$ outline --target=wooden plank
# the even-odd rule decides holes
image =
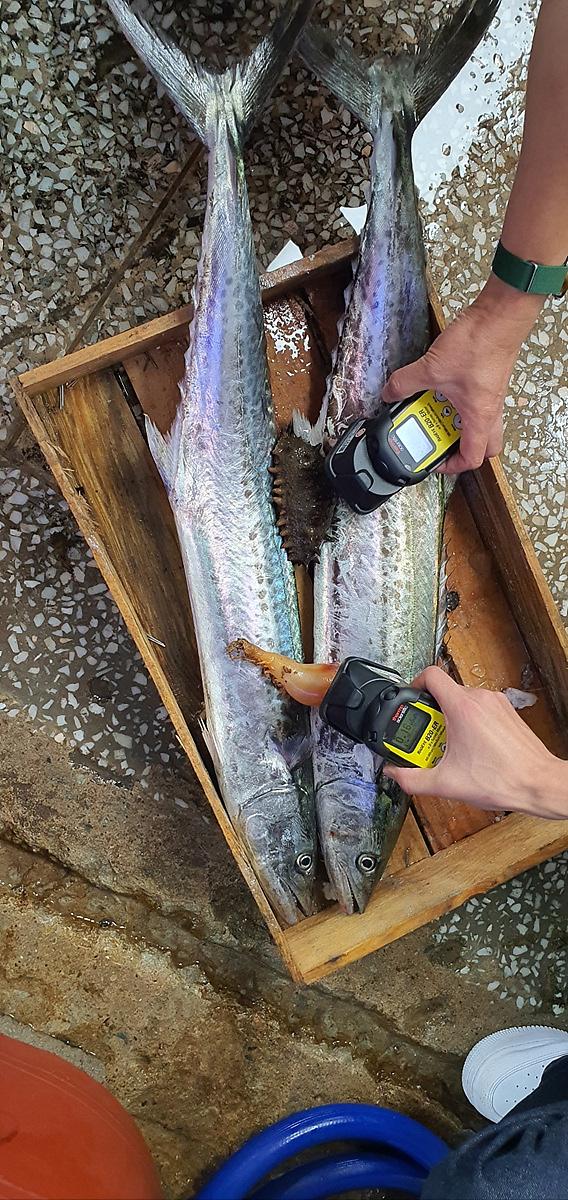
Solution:
[[[272,299],[265,307],[265,325],[270,382],[276,420],[279,428],[286,428],[291,424],[294,411],[299,410],[314,424],[320,413],[325,386],[328,364],[321,350],[308,307],[300,295]]]
[[[545,579],[528,534],[522,523],[512,493],[500,464],[492,459],[478,471],[464,475],[462,485],[484,543],[493,555],[513,612],[533,661],[537,664],[563,728],[568,727],[568,636]]]
[[[192,305],[187,305],[171,313],[128,330],[66,356],[43,364],[21,375],[20,384],[28,396],[34,396],[92,373],[119,364],[134,355],[140,355],[157,346],[185,335],[193,315]],[[356,238],[337,244],[281,269],[260,276],[265,301],[295,290],[300,290],[323,274],[343,269],[345,264],[355,253],[358,243]]]
[[[344,916],[337,907],[286,931],[284,939],[299,976],[306,982],[313,982],[401,937],[462,904],[473,895],[484,893],[505,880],[568,848],[568,821],[554,822],[512,814],[497,825],[492,825],[469,838],[381,882],[373,895],[365,913],[357,916]]]
[[[475,834],[500,819],[500,814],[441,797],[413,797],[413,806],[419,826],[431,851],[436,853]]]
[[[486,672],[491,673],[493,640],[490,629],[487,637],[484,629],[481,635],[478,609],[470,613],[469,602],[462,576],[463,562],[475,563],[482,548],[474,523],[457,488],[450,502],[446,516],[444,538],[447,561],[448,591],[454,592],[459,601],[458,610],[448,615],[447,651],[454,662],[456,675],[464,682],[479,686],[482,681],[492,686]],[[440,797],[424,796],[413,798],[413,805],[420,826],[431,849],[435,852],[444,849],[493,823],[497,814]],[[463,653],[460,634],[462,625],[470,632],[470,616],[473,627],[466,648],[473,657],[468,659],[468,653]],[[468,674],[470,664],[483,671],[483,679],[474,679]]]
[[[348,259],[345,263],[342,271],[337,271],[330,277],[322,276],[306,287],[306,295],[319,329],[321,339],[329,357],[331,368],[331,356],[337,347],[339,339],[339,327],[345,312],[345,292],[353,277],[352,260]]]
[[[144,412],[150,417],[162,433],[166,433],[169,429],[176,413],[180,395],[178,386],[184,372],[184,356],[188,339],[189,329],[186,338],[169,342],[127,360],[124,367]]]
[[[568,725],[568,635],[547,584],[531,541],[521,519],[514,497],[499,459],[489,459],[478,470],[461,475],[460,482],[484,543],[492,553],[513,613],[530,654],[548,688],[550,698],[565,729]],[[429,292],[434,334],[445,327],[443,307],[429,277]]]
[[[239,867],[276,942],[281,945],[281,928],[212,782],[212,774],[196,744],[198,714],[202,695],[197,653],[184,573],[171,510],[155,465],[115,379],[109,371],[78,381],[70,392],[64,409],[59,411],[56,392],[35,401],[17,387],[18,400],[62,492],[68,502],[172,720],[173,725]],[[295,971],[284,945],[280,948],[293,975]]]
[[[484,544],[462,490],[459,486],[453,495],[446,518],[445,535],[449,592],[457,606],[449,613],[446,646],[456,677],[470,687],[484,686],[497,690],[513,687],[532,691],[538,697],[535,705],[522,711],[522,718],[555,754],[568,753],[568,741],[559,728],[552,705],[537,670],[533,665],[506,598],[492,556]],[[498,814],[440,798],[421,797],[415,799],[414,806],[421,827],[431,848],[436,852],[498,820]]]
[[[471,510],[462,491],[459,487],[452,499],[447,525],[446,542],[448,561],[448,589],[457,593],[458,604],[448,616],[448,630],[446,646],[460,680],[469,686],[484,686],[499,690],[511,687],[533,692],[538,698],[534,706],[522,710],[520,715],[552,752],[561,755],[568,752],[568,740],[564,728],[560,729],[549,694],[515,621],[510,600],[506,597],[494,558],[482,540]]]
[[[409,810],[402,829],[388,864],[383,879],[407,869],[412,865],[430,856],[430,852],[413,812]]]

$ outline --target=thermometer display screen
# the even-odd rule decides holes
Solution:
[[[415,707],[409,705],[402,719],[399,724],[391,723],[384,740],[391,746],[408,753],[414,749],[428,726],[430,719],[428,715]]]
[[[434,443],[425,432],[422,426],[414,416],[410,416],[396,428],[396,434],[402,444],[412,457],[416,466],[432,454],[436,447]]]

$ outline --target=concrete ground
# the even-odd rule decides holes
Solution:
[[[567,934],[566,855],[534,870],[310,990],[290,983],[173,736],[169,721],[62,499],[40,472],[5,455],[0,470],[0,1009],[7,1017],[0,1031],[36,1038],[89,1064],[136,1117],[159,1163],[168,1197],[182,1195],[248,1133],[293,1108],[334,1099],[375,1100],[412,1112],[449,1137],[474,1119],[458,1089],[461,1057],[476,1037],[515,1021],[566,1022]],[[176,306],[187,299],[197,257],[203,207],[204,161],[183,175],[193,144],[182,124],[129,53],[101,3],[39,0],[27,6],[6,0],[0,18],[0,99],[4,120],[1,199],[4,276],[0,299],[4,438],[12,411],[6,379],[17,370]],[[534,0],[503,0],[500,20],[456,86],[416,136],[415,156],[430,260],[449,315],[474,295],[489,265],[518,148],[525,63],[536,7]],[[266,264],[290,236],[306,251],[350,233],[338,206],[363,202],[369,141],[353,121],[294,64],[251,144],[247,161],[260,260]],[[505,465],[555,598],[566,616],[566,331],[561,307],[550,304],[523,352],[508,399]],[[341,22],[369,54],[379,42],[419,44],[448,7],[439,0],[395,10],[382,0],[321,2],[324,17]],[[223,38],[242,44],[247,30],[269,25],[266,4],[198,3],[190,37],[193,52],[212,54]]]

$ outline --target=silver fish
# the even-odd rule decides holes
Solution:
[[[300,43],[301,56],[330,89],[366,126],[374,138],[370,205],[335,361],[320,420],[309,436],[329,442],[354,418],[372,416],[380,410],[380,393],[391,371],[419,357],[428,348],[430,327],[424,250],[411,161],[411,140],[414,129],[468,59],[496,11],[500,0],[466,0],[425,51],[416,57],[383,55],[371,65],[358,59],[351,48],[310,25]],[[436,657],[445,491],[443,479],[436,474],[423,484],[399,493],[371,516],[357,517],[343,502],[337,503],[330,540],[324,543],[315,572],[314,644],[316,662],[338,662],[353,654],[396,668],[408,682]],[[324,726],[314,717],[316,804],[319,836],[331,885],[342,907],[348,912],[362,911],[385,867],[406,815],[409,800],[392,782],[380,777],[381,760]]]
[[[228,646],[241,636],[294,657],[303,657],[294,574],[275,524],[269,470],[276,435],[267,370],[261,293],[254,249],[243,158],[243,144],[278,79],[312,10],[314,0],[295,0],[286,7],[271,32],[246,60],[222,74],[211,73],[189,59],[179,48],[160,37],[121,0],[107,0],[124,33],[208,149],[208,197],[201,255],[194,294],[194,312],[178,410],[167,438],[147,422],[148,443],[169,495],[183,557],[199,650],[205,696],[208,743],[215,761],[223,801],[270,899],[284,921],[292,923],[315,908],[316,834],[307,722],[303,709],[278,692],[249,663],[230,658]]]

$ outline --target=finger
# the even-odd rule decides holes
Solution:
[[[498,416],[495,422],[488,439],[486,453],[487,457],[494,457],[500,454],[503,448],[503,413],[501,412]]]
[[[459,469],[456,470],[453,465],[454,461],[458,456],[454,455],[449,459],[445,461],[435,468],[435,473],[442,475],[451,475],[459,473]]]
[[[450,457],[443,465],[447,474],[458,474],[467,470],[474,470],[481,466],[487,454],[487,444],[488,438],[487,431],[482,428],[465,427],[461,435],[458,452]]]
[[[435,698],[444,710],[450,709],[453,704],[462,696],[462,689],[459,684],[440,668],[435,666],[430,666],[414,679],[412,684],[414,688],[426,690]]]
[[[416,393],[426,389],[430,386],[431,376],[427,355],[422,358],[394,372],[390,377],[382,391],[382,399],[386,404],[408,398]]]

